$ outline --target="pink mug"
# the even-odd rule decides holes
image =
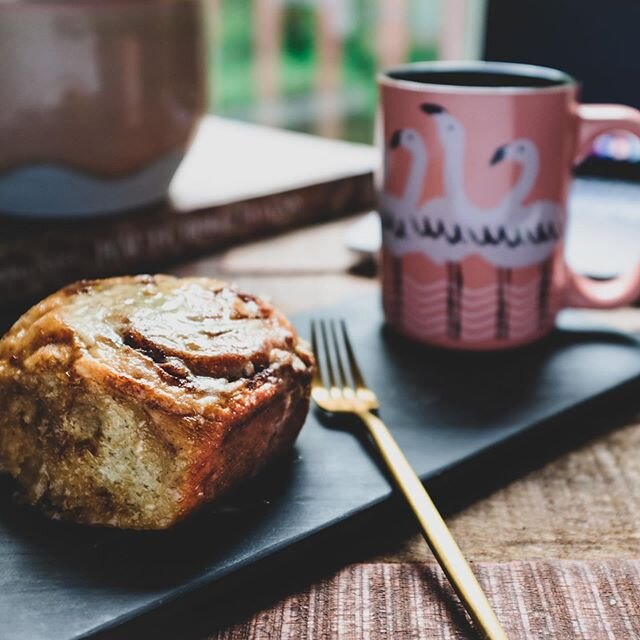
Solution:
[[[610,308],[628,304],[640,296],[640,261],[632,272],[601,283],[574,273],[564,260],[563,246],[567,224],[566,206],[572,166],[584,157],[596,136],[608,130],[627,130],[640,136],[640,112],[630,107],[614,105],[579,105],[577,81],[560,71],[528,65],[478,62],[450,63],[413,63],[384,72],[379,79],[385,147],[383,181],[379,204],[383,227],[383,305],[387,322],[400,333],[425,343],[454,349],[485,350],[509,348],[535,341],[551,331],[558,311],[567,306]]]

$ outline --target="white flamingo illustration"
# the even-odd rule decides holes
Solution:
[[[411,157],[409,173],[401,196],[397,196],[384,190],[381,195],[381,208],[383,227],[386,231],[391,232],[389,239],[392,247],[401,253],[404,249],[394,243],[394,238],[406,238],[408,224],[418,209],[427,169],[428,158],[425,144],[421,135],[413,129],[406,128],[397,130],[391,136],[388,147],[385,151],[385,173],[388,174],[392,159],[391,154],[397,149],[402,148],[408,151]]]
[[[409,129],[398,130],[392,135],[389,146],[390,151],[402,146],[411,152],[412,161],[404,193],[400,198],[383,191],[381,202],[383,213],[382,217],[386,243],[391,247],[393,256],[400,256],[417,251],[425,253],[432,260],[440,264],[446,263],[447,273],[447,310],[446,317],[447,333],[451,338],[458,339],[461,333],[461,308],[463,285],[461,263],[471,247],[463,232],[463,227],[474,221],[477,212],[467,198],[463,183],[462,168],[465,147],[464,130],[459,121],[440,106],[428,103],[421,105],[421,109],[429,115],[438,116],[436,121],[440,141],[445,152],[444,169],[444,196],[432,199],[419,208],[419,200],[427,170],[427,151],[422,138],[415,130]],[[398,259],[393,263],[398,269],[393,268],[396,296],[402,284]],[[385,156],[385,162],[388,168],[392,160],[389,151]]]
[[[552,274],[552,255],[556,244],[563,232],[564,208],[555,202],[540,200],[525,206],[524,202],[531,192],[536,182],[539,171],[539,154],[536,145],[530,139],[520,138],[497,148],[490,162],[493,165],[509,160],[520,164],[522,168],[518,181],[499,206],[506,218],[503,226],[511,241],[500,245],[494,245],[488,250],[490,260],[495,264],[507,269],[510,280],[510,268],[541,264],[541,273],[538,297],[538,324],[542,327],[547,320],[550,282]]]
[[[536,181],[539,165],[537,149],[530,140],[518,140],[497,149],[491,161],[493,165],[509,156],[522,163],[523,169],[518,181],[502,203],[492,209],[483,209],[474,205],[467,196],[464,184],[465,131],[460,122],[440,105],[426,103],[421,105],[422,110],[435,119],[439,139],[445,152],[444,169],[444,197],[427,203],[421,210],[414,229],[417,233],[440,241],[440,252],[447,254],[449,289],[453,297],[452,305],[454,313],[460,314],[463,282],[460,262],[466,255],[477,254],[496,267],[498,280],[496,320],[496,338],[505,338],[509,335],[507,288],[511,282],[511,269],[540,263],[549,257],[561,232],[562,209],[553,202],[541,201],[525,207],[523,203]],[[551,267],[547,261],[541,280],[540,323],[545,321]],[[450,337],[460,337],[460,319],[454,315],[449,322]],[[439,252],[434,250],[433,255],[437,258]]]
[[[382,226],[385,242],[391,249],[391,262],[393,299],[390,303],[389,312],[393,314],[401,313],[403,307],[402,302],[403,279],[402,258],[404,254],[419,250],[415,237],[410,234],[408,227],[418,208],[427,169],[428,155],[422,136],[415,129],[405,128],[394,131],[384,154],[385,175],[389,174],[393,153],[401,147],[410,154],[410,163],[409,174],[400,197],[385,190],[381,193],[380,208]],[[401,323],[401,318],[397,317],[396,321]]]
[[[436,262],[447,266],[447,334],[454,339],[460,339],[463,289],[462,261],[468,254],[479,254],[497,269],[496,338],[507,338],[509,334],[508,292],[512,269],[542,263],[538,299],[539,325],[546,321],[551,273],[551,257],[557,240],[561,237],[564,212],[561,206],[549,201],[537,201],[528,205],[523,204],[534,187],[539,171],[539,156],[535,143],[526,139],[519,139],[497,148],[490,161],[492,166],[507,159],[521,164],[522,170],[516,183],[499,205],[493,208],[479,208],[468,198],[464,180],[465,130],[457,118],[440,105],[425,102],[420,109],[435,120],[438,137],[444,152],[444,195],[420,205],[420,198],[428,167],[428,153],[422,136],[414,129],[403,129],[393,132],[385,157],[388,167],[392,161],[392,153],[401,146],[411,154],[409,174],[401,197],[383,191],[381,198],[383,229],[394,260],[394,288],[398,297],[402,290],[402,273],[400,256],[420,250]]]
[[[465,232],[467,227],[476,220],[477,210],[467,197],[464,182],[465,131],[460,122],[442,106],[431,103],[423,103],[420,107],[423,112],[434,118],[439,139],[444,151],[444,168],[443,172],[444,196],[430,201],[422,207],[414,222],[413,229],[429,247],[429,257],[441,263],[446,261],[447,273],[447,332],[450,338],[459,339],[462,330],[461,313],[462,308],[463,278],[461,262],[470,250],[469,240]]]

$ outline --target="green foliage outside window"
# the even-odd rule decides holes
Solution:
[[[251,118],[258,100],[254,85],[252,27],[252,0],[220,0],[219,22],[215,27],[217,41],[210,51],[211,85],[212,89],[211,104],[213,112],[233,117]],[[351,21],[343,42],[342,90],[347,97],[345,101],[343,138],[366,141],[371,140],[372,122],[377,98],[375,80],[377,65],[375,51],[376,19],[371,0],[353,0]],[[316,9],[312,1],[287,2],[284,9],[280,63],[280,85],[278,93],[282,101],[299,102],[303,113],[313,99],[316,53],[315,47]],[[414,60],[434,59],[437,53],[433,45],[411,39],[409,59]],[[309,116],[307,121],[284,122],[279,124],[313,132],[313,110],[308,107]]]

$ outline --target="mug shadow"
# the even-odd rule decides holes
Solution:
[[[572,358],[581,351],[592,350],[594,355],[599,348],[638,348],[640,354],[640,341],[629,334],[606,329],[588,328],[584,329],[558,328],[537,342],[508,350],[488,352],[457,351],[421,344],[397,333],[385,324],[380,330],[380,341],[388,367],[388,374],[398,379],[404,389],[396,401],[406,401],[412,393],[432,396],[433,402],[428,403],[430,421],[478,427],[508,421],[525,409],[554,395],[553,382],[561,382],[559,375],[569,369]],[[557,366],[564,357],[567,366]]]

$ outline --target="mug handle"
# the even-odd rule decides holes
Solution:
[[[568,269],[568,306],[607,309],[629,305],[640,298],[640,260],[629,272],[606,281],[597,281],[578,274]],[[576,163],[582,161],[588,154],[594,139],[601,134],[609,131],[622,130],[630,132],[640,137],[640,111],[628,106],[601,104],[578,105],[577,111],[578,123],[578,134]]]

